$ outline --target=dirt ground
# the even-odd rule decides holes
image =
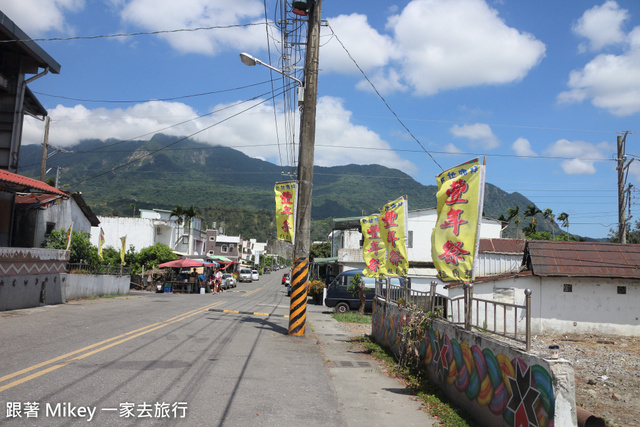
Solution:
[[[576,404],[606,421],[608,427],[640,427],[640,337],[624,337],[587,334],[568,334],[564,335],[537,336],[532,339],[532,352],[547,355],[549,345],[556,345],[560,346],[559,357],[569,360],[574,365],[576,400]],[[371,334],[371,325],[343,323],[346,332],[354,335]]]
[[[632,427],[640,425],[640,337],[625,337],[588,334],[565,334],[567,335],[539,336],[532,340],[532,351],[542,354],[548,353],[548,345],[557,344],[560,348],[558,356],[573,362],[575,377],[576,404],[581,407],[604,419],[608,426]]]

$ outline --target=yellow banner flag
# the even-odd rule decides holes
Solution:
[[[284,182],[276,183],[274,189],[275,193],[276,213],[277,239],[293,243],[295,234],[295,215],[297,204],[296,192],[297,192],[297,181]]]
[[[73,221],[67,230],[66,243],[66,248],[67,252],[70,248],[72,235],[73,223]]]
[[[364,237],[363,250],[363,258],[366,265],[363,271],[363,275],[367,277],[378,278],[384,278],[386,273],[386,246],[382,239],[379,221],[379,215],[371,215],[360,219],[361,230]]]
[[[105,241],[105,237],[104,232],[102,228],[100,228],[99,240],[98,253],[99,258],[102,260],[103,258],[102,252],[103,252],[102,248]]]
[[[438,218],[431,237],[432,243],[432,258],[440,280],[445,281],[473,281],[475,277],[474,261],[477,253],[482,215],[484,192],[485,166],[481,164],[479,159],[474,159],[443,172],[436,177],[438,185],[437,198],[437,206]]]
[[[126,240],[127,236],[126,235],[120,238],[122,243],[121,249],[120,250],[121,264],[124,265],[125,265],[125,254]]]
[[[409,265],[406,246],[407,237],[408,203],[404,198],[400,198],[387,204],[380,209],[380,226],[382,240],[386,246],[386,261],[385,268],[387,276],[398,277],[407,277]]]

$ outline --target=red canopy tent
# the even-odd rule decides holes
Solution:
[[[171,261],[158,265],[159,268],[172,267],[178,268],[197,267],[201,267],[205,264],[201,261],[195,260],[187,258],[183,258]]]

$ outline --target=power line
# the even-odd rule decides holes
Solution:
[[[428,150],[426,150],[422,144],[398,116],[395,112],[390,106],[371,81],[366,74],[355,60],[334,31],[332,27],[328,25],[329,28],[336,39],[345,51],[349,57],[367,81],[371,86],[375,92],[389,110],[393,114],[396,119],[409,134],[418,144],[422,149],[433,161],[443,172],[444,170],[442,167],[435,159]]]
[[[108,174],[151,156],[167,148],[192,137],[209,129],[233,118],[268,101],[270,98],[261,101],[248,108],[229,117],[223,119],[213,124],[193,133],[174,142],[151,152],[147,154],[115,167],[110,170],[93,176],[71,184],[69,185],[78,185],[101,176]]]
[[[269,83],[268,81],[232,88],[214,91],[200,93],[180,96],[174,97],[139,100],[123,100],[89,99],[77,98],[51,94],[35,91],[32,92],[40,95],[55,98],[83,102],[106,103],[143,103],[155,101],[169,101],[203,96],[240,90]]]
[[[89,40],[105,38],[115,38],[136,36],[166,34],[186,32],[193,32],[220,29],[227,29],[247,27],[259,25],[265,25],[262,23],[248,23],[246,24],[236,24],[220,26],[213,26],[190,28],[185,28],[169,30],[162,30],[143,32],[121,33],[86,36],[57,37],[53,38],[42,38],[13,40],[0,40],[0,43],[31,42],[65,41],[76,40]]]

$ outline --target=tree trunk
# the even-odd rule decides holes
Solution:
[[[365,307],[365,285],[364,281],[360,283],[358,295],[360,301],[360,305],[358,313],[361,315],[364,315]]]

